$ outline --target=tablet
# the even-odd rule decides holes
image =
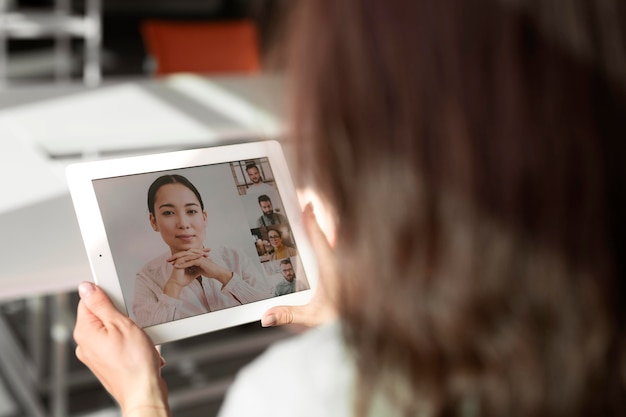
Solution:
[[[158,344],[259,320],[262,314],[272,306],[304,304],[309,300],[317,284],[317,266],[301,220],[301,209],[281,146],[276,140],[73,164],[67,167],[66,174],[73,203],[95,282],[108,294],[118,309],[135,321]]]

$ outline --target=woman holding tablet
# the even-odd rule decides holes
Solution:
[[[340,0],[299,0],[289,39],[290,131],[300,187],[313,189],[329,212],[334,236],[332,251],[317,227],[309,207],[303,216],[321,268],[322,293],[308,306],[270,309],[263,318],[264,326],[292,322],[317,324],[337,313],[337,319],[270,348],[238,375],[221,408],[220,417],[313,416],[543,417],[626,416],[626,169],[626,15],[623,0]],[[144,332],[115,310],[99,287],[82,283],[75,336],[78,358],[90,367],[120,404],[125,416],[166,416],[169,410],[160,373],[161,359]]]
[[[220,247],[212,250],[204,247],[204,242],[207,216],[201,196],[196,187],[184,175],[162,175],[152,183],[148,191],[148,206],[150,223],[154,231],[159,232],[163,240],[169,247],[170,251],[147,263],[137,274],[133,307],[136,322],[143,327],[222,309],[268,298],[272,294],[263,285],[263,276],[253,265],[244,254],[233,248]]]

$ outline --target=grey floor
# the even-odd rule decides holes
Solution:
[[[290,336],[294,333],[286,328],[263,329],[257,322],[163,345],[162,354],[168,363],[162,373],[168,385],[173,416],[193,417],[197,416],[210,417],[216,415],[222,402],[224,393],[239,370],[265,350],[267,345]],[[86,417],[107,417],[120,416],[115,403],[89,371],[74,357],[74,345],[71,341],[67,351],[67,416]],[[11,329],[12,336],[27,353],[29,313],[27,300],[16,300],[0,305],[0,313]],[[13,389],[16,385],[0,368],[0,417],[17,417],[28,416],[27,408],[22,404]],[[52,416],[50,372],[52,359],[45,355],[41,365],[41,383],[34,389],[47,414]],[[51,352],[53,341],[48,326],[44,326],[43,352]],[[77,300],[76,294],[70,294],[69,311],[74,311]],[[52,300],[46,299],[45,303],[50,304]]]

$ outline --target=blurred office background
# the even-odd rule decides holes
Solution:
[[[153,70],[152,64],[141,33],[142,23],[148,20],[160,20],[216,22],[247,20],[254,22],[258,31],[258,45],[260,53],[265,58],[274,38],[286,5],[284,0],[0,0],[0,16],[4,15],[4,22],[0,20],[0,59],[6,59],[8,77],[12,83],[19,83],[51,80],[55,73],[55,55],[61,43],[69,44],[64,48],[69,50],[67,62],[60,63],[68,69],[72,79],[81,79],[84,61],[90,58],[85,55],[85,43],[99,36],[99,68],[104,78],[146,74]],[[83,18],[94,12],[100,22],[99,33],[84,35],[69,18]]]
[[[271,43],[278,34],[286,2],[282,0],[0,0],[0,134],[5,156],[0,165],[22,168],[27,175],[3,175],[3,206],[0,212],[0,226],[5,230],[0,263],[12,266],[0,274],[0,417],[35,416],[118,416],[115,405],[88,370],[75,359],[71,333],[77,299],[73,283],[87,279],[85,257],[80,244],[68,194],[60,180],[57,193],[41,185],[41,196],[12,202],[13,195],[29,191],[31,183],[41,184],[48,170],[53,173],[84,155],[81,147],[66,160],[62,151],[55,155],[53,147],[61,142],[44,143],[56,126],[39,126],[50,108],[76,109],[76,114],[63,115],[69,119],[94,116],[78,114],[82,109],[55,99],[69,93],[78,98],[104,86],[129,81],[123,88],[140,87],[155,94],[164,89],[163,84],[149,84],[155,77],[157,65],[147,49],[142,26],[146,20],[186,22],[252,22],[256,30],[259,68],[251,71],[222,71],[209,77],[211,88],[220,87],[228,100],[259,110],[267,118],[277,107],[263,105],[275,100],[265,92],[281,93],[275,87],[280,81],[280,64],[265,65]],[[225,391],[239,369],[258,355],[271,343],[291,335],[292,329],[261,329],[259,322],[164,345],[163,354],[168,362],[163,373],[170,387],[173,415],[213,416],[219,408]],[[6,229],[21,227],[21,223],[39,230],[20,230],[25,234],[39,234],[31,243],[38,246],[35,265],[19,265],[12,251],[17,242],[8,239]],[[69,221],[73,242],[66,244],[44,234],[51,232],[31,220],[48,215],[47,227],[61,227]],[[206,109],[207,120],[217,120],[224,125],[238,121],[236,110],[230,119],[222,113],[215,115]],[[169,148],[202,146],[201,133],[198,141],[183,143],[173,136]],[[239,77],[258,89],[255,97],[237,96],[238,91],[248,90],[247,84],[237,84]],[[245,125],[251,136],[230,134],[229,143],[253,138],[256,124]],[[42,275],[32,278],[29,271],[44,263]],[[82,260],[73,277],[71,262],[76,256]],[[84,146],[94,151],[89,156],[102,157],[94,143]],[[70,284],[53,282],[57,275],[67,278]],[[195,109],[189,118],[202,119],[204,115]],[[273,72],[268,87],[263,76],[268,71]],[[206,144],[223,144],[217,135]],[[110,124],[103,113],[101,129]],[[42,170],[38,177],[29,178],[28,173]],[[138,131],[137,136],[150,135],[150,131]],[[55,231],[63,239],[67,238],[62,231]],[[92,132],[84,131],[86,141]],[[19,269],[28,271],[20,276]]]

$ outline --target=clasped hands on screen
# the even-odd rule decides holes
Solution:
[[[188,250],[178,252],[173,255],[166,261],[172,264],[173,268],[171,275],[164,287],[163,292],[167,295],[174,298],[179,298],[181,290],[188,285],[195,279],[201,275],[215,279],[225,286],[233,276],[232,272],[220,266],[208,257],[211,248],[193,248]]]

